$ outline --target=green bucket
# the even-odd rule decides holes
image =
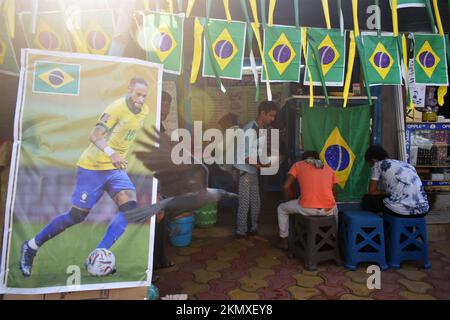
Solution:
[[[203,228],[207,228],[212,226],[216,224],[217,220],[217,203],[212,203],[214,204],[209,204],[195,211],[195,222],[197,227]]]

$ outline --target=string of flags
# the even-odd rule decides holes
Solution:
[[[245,0],[240,0],[246,21],[233,21],[230,12],[228,0],[222,0],[227,20],[210,18],[211,0],[207,0],[207,18],[194,17],[194,52],[192,61],[183,61],[184,24],[191,15],[196,0],[188,0],[186,13],[174,13],[181,10],[184,2],[167,0],[168,12],[162,12],[160,1],[155,1],[157,11],[151,11],[149,1],[143,0],[143,10],[136,12],[143,18],[139,27],[142,31],[147,60],[164,65],[164,72],[181,75],[184,63],[191,64],[190,82],[195,83],[201,68],[203,77],[214,77],[224,93],[226,89],[220,79],[241,79],[246,45],[249,49],[249,55],[258,95],[259,91],[259,81],[266,83],[267,95],[271,99],[270,82],[301,82],[302,55],[305,69],[303,83],[310,86],[310,106],[313,104],[313,86],[321,86],[328,101],[327,86],[343,87],[344,107],[347,103],[356,52],[359,58],[366,88],[381,85],[408,85],[409,59],[413,59],[415,83],[445,87],[449,85],[448,66],[450,59],[450,38],[444,33],[437,0],[390,0],[392,12],[393,33],[381,32],[379,27],[376,32],[360,32],[358,22],[358,0],[352,0],[353,10],[354,30],[344,31],[341,1],[338,1],[340,28],[333,29],[330,22],[328,0],[321,1],[326,23],[326,29],[300,26],[299,11],[299,0],[294,0],[295,26],[273,24],[277,1],[269,0],[268,17],[265,12],[266,0],[249,0],[250,11]],[[71,51],[104,55],[109,54],[115,35],[115,12],[110,8],[99,10],[77,10],[65,7],[64,1],[59,1],[60,10],[48,12],[21,12],[18,16],[28,47],[48,50]],[[14,0],[1,0],[0,5],[0,73],[17,74],[19,70],[12,40],[15,36],[16,10]],[[435,34],[412,33],[409,43],[406,36],[398,32],[397,10],[410,7],[421,7],[427,10]],[[256,39],[262,60],[262,72],[259,80],[252,44],[252,39]],[[409,48],[413,48],[414,57],[409,57]],[[370,90],[366,90],[368,94],[371,101]]]

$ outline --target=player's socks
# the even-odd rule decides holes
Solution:
[[[59,234],[69,227],[77,223],[69,212],[68,212],[55,217],[51,220],[46,227],[39,232],[35,237],[35,244],[39,247],[43,245],[47,241]]]
[[[113,221],[110,223],[104,236],[100,243],[97,246],[97,248],[103,248],[108,249],[112,247],[112,246],[117,240],[124,232],[128,224],[128,221],[125,216],[124,213],[119,211]]]

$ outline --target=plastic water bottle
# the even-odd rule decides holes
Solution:
[[[148,287],[147,296],[147,300],[159,300],[159,289],[153,284],[152,284]]]

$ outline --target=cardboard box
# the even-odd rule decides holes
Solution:
[[[133,288],[119,289],[95,290],[91,291],[69,292],[48,294],[28,295],[8,294],[4,295],[3,299],[6,300],[144,300],[147,295],[147,287],[137,287]]]

